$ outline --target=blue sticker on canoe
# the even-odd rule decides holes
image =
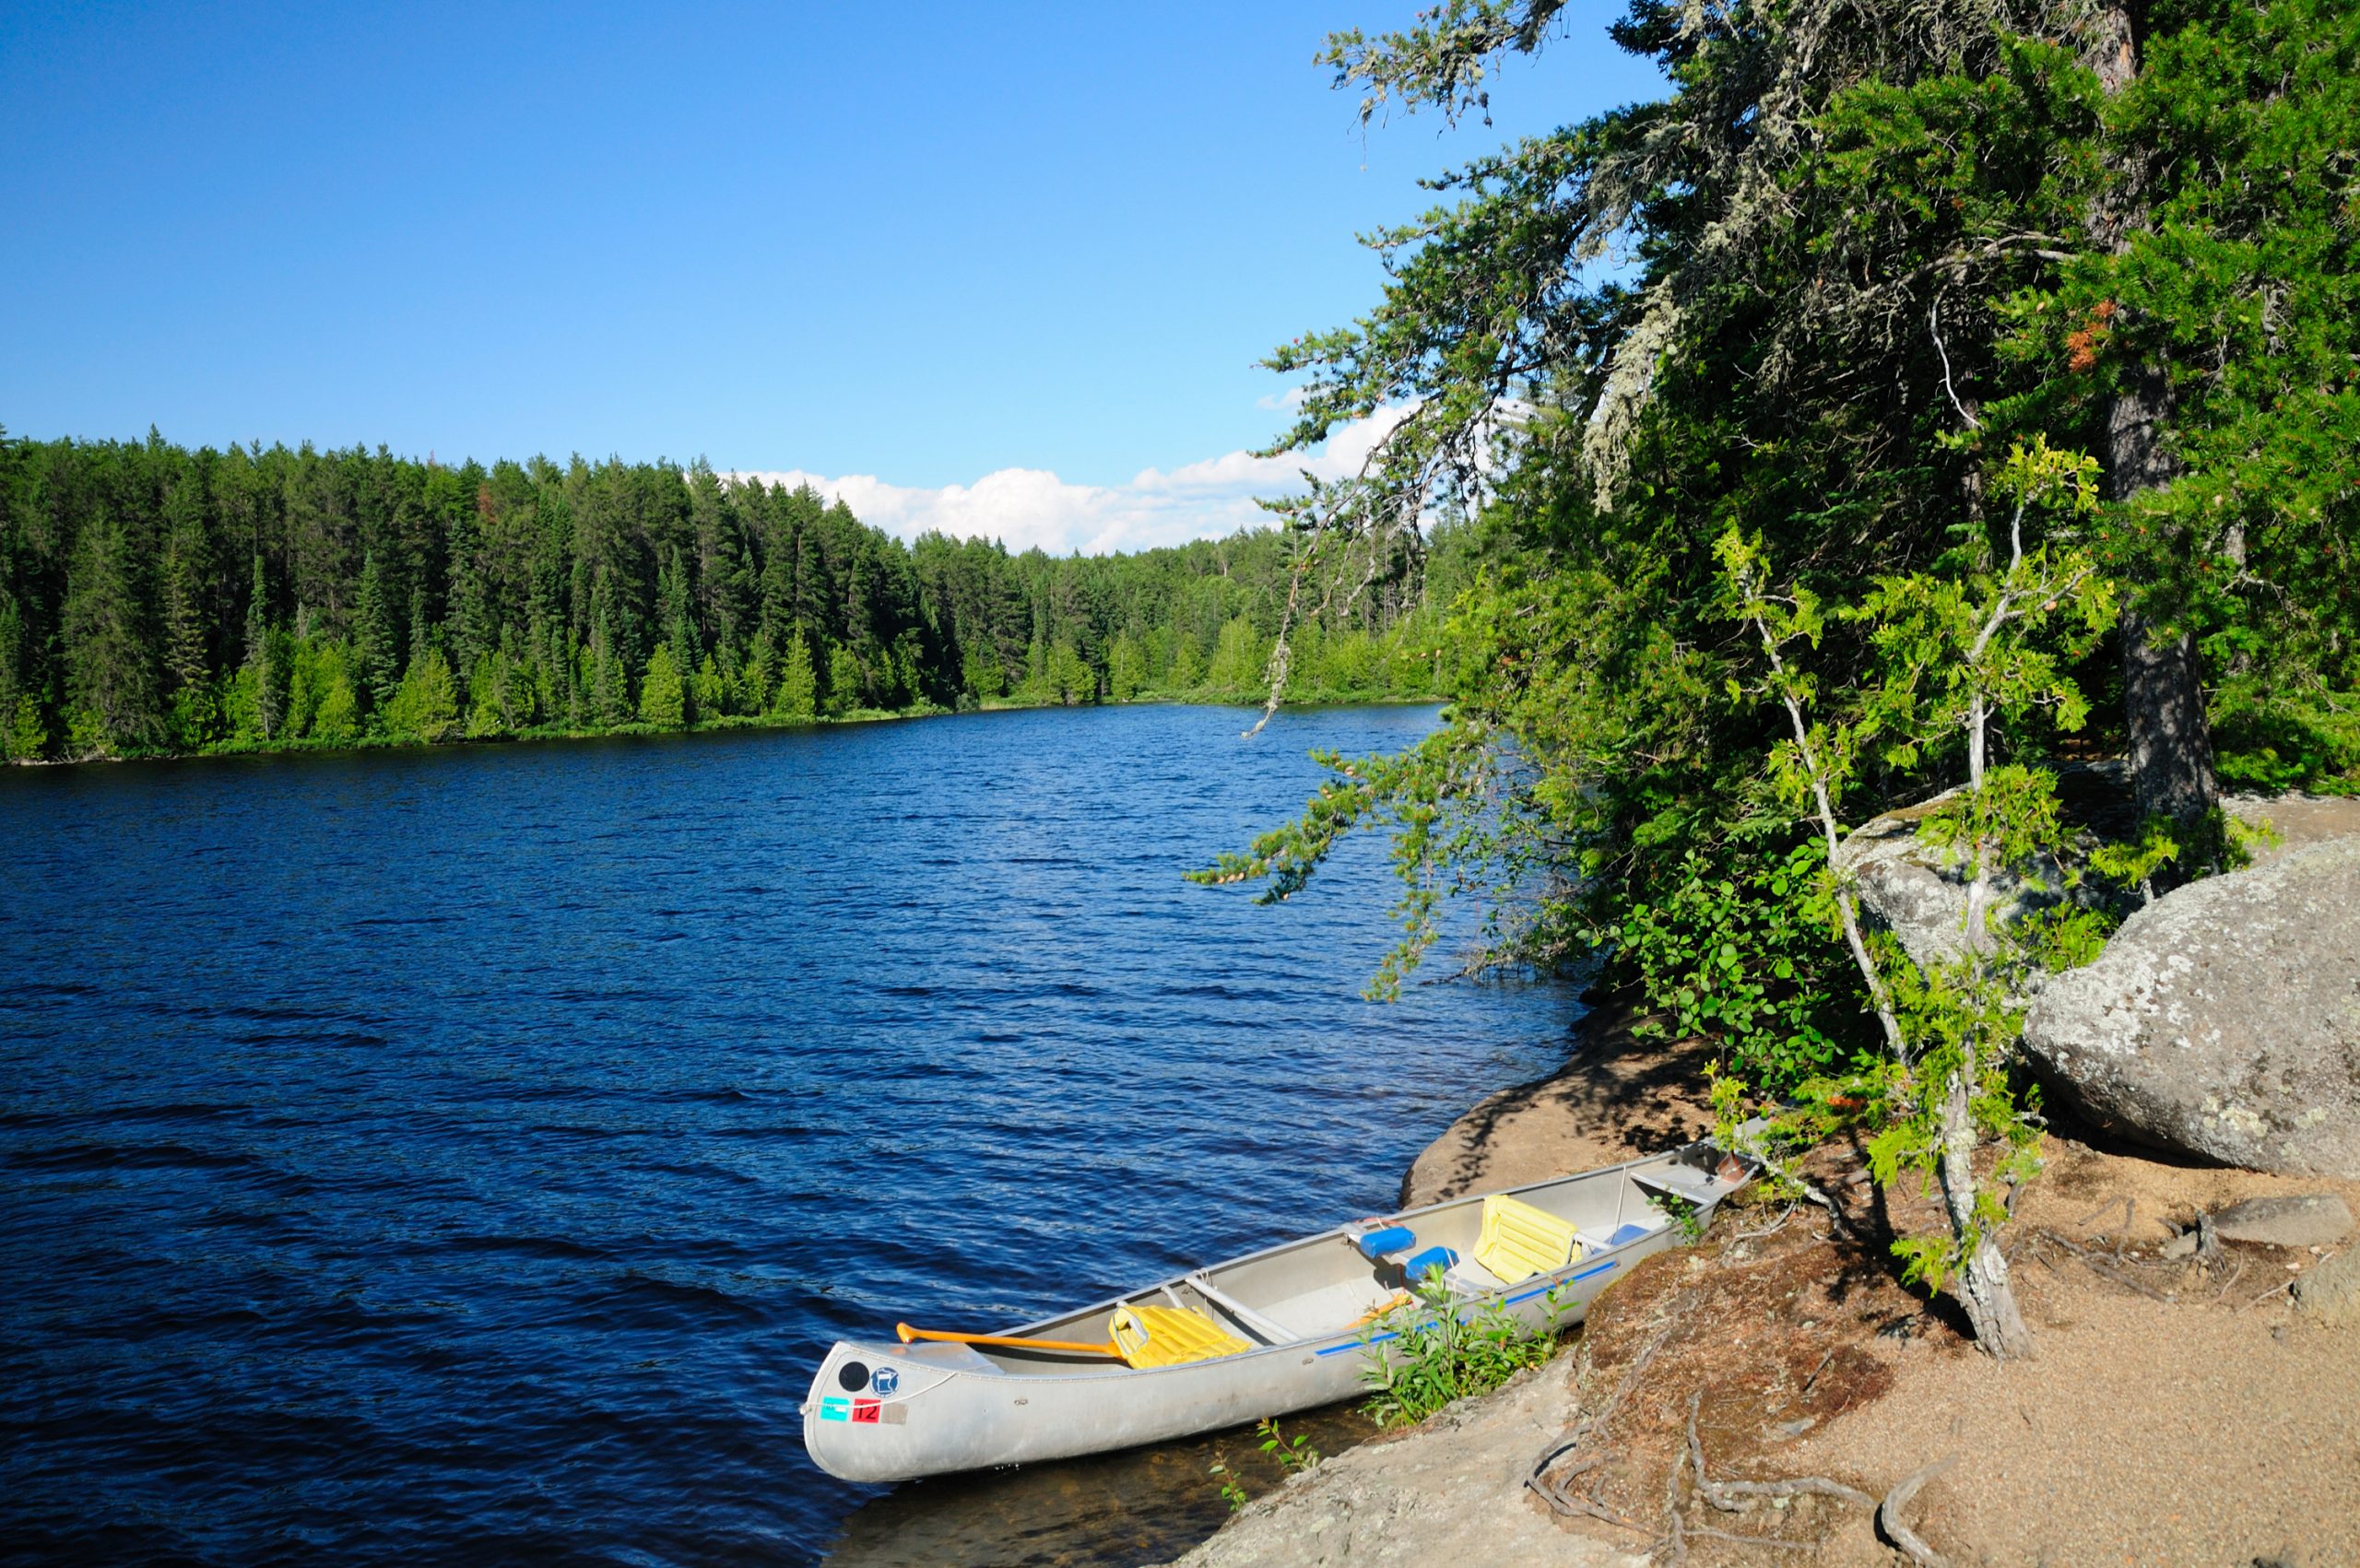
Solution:
[[[820,1417],[821,1421],[848,1421],[851,1417],[851,1399],[840,1397],[824,1397],[821,1401]]]
[[[869,1386],[875,1394],[883,1397],[890,1397],[897,1391],[899,1379],[897,1370],[887,1367],[879,1367],[872,1372]]]

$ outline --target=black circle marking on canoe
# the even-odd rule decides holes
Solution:
[[[847,1361],[839,1370],[839,1382],[846,1391],[856,1392],[867,1386],[870,1378],[870,1371],[866,1363],[856,1361]]]

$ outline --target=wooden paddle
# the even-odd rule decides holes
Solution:
[[[1097,1355],[1121,1359],[1124,1352],[1112,1342],[1100,1344],[1016,1337],[923,1330],[901,1322],[895,1326],[897,1336],[904,1344],[919,1339],[975,1345],[985,1345]]]

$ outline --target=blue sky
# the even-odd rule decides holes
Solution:
[[[1330,28],[1402,26],[1414,0],[1054,6],[343,6],[18,4],[0,14],[0,419],[12,433],[226,441],[364,442],[449,458],[614,453],[820,477],[886,526],[945,525],[1061,547],[1105,548],[1229,527],[1272,474],[1241,456],[1280,427],[1281,383],[1252,363],[1276,341],[1351,318],[1375,300],[1380,274],[1352,233],[1418,211],[1416,178],[1487,145],[1657,91],[1653,71],[1603,39],[1616,6],[1575,4],[1568,35],[1538,63],[1510,62],[1489,129],[1416,116],[1367,133],[1311,57]]]

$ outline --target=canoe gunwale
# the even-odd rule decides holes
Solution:
[[[1042,1330],[1078,1318],[1110,1311],[1162,1290],[1187,1286],[1191,1273],[1218,1277],[1222,1271],[1328,1241],[1346,1241],[1354,1233],[1354,1224],[1350,1222],[1307,1235],[1295,1237],[1076,1309],[1069,1309],[999,1333],[1020,1337],[1039,1337]],[[1675,1149],[1487,1193],[1464,1195],[1380,1217],[1387,1223],[1402,1223],[1446,1209],[1479,1204],[1489,1196],[1514,1197],[1635,1173],[1638,1168],[1681,1164],[1682,1156],[1715,1146],[1701,1139]],[[1284,1344],[1261,1345],[1229,1359],[1325,1342],[1332,1335],[1317,1335]],[[1746,1184],[1740,1181],[1700,1206],[1700,1212],[1709,1214],[1726,1196]],[[1622,1247],[1594,1255],[1599,1257],[1621,1254]],[[1502,1294],[1516,1287],[1512,1283],[1486,1295]],[[1623,1247],[1638,1244],[1639,1237]]]
[[[994,1332],[1010,1337],[1039,1338],[1048,1328],[1116,1309],[1166,1289],[1189,1287],[1191,1274],[1218,1276],[1221,1271],[1326,1242],[1349,1240],[1355,1229],[1350,1222],[1328,1230],[1290,1239],[1107,1298],[1100,1302]],[[1702,1139],[1679,1149],[1496,1191],[1513,1197],[1638,1172],[1642,1168],[1682,1164],[1683,1155],[1716,1147]],[[1054,1377],[1060,1381],[1174,1372],[1186,1365],[1140,1369],[1115,1362],[1102,1369],[1086,1367],[1088,1358],[1041,1352],[1040,1357],[1061,1370],[1036,1373],[993,1366],[994,1373],[1016,1378]],[[1280,1343],[1260,1344],[1218,1360],[1238,1362],[1276,1352],[1315,1352],[1339,1339],[1357,1340],[1359,1325]],[[1576,1260],[1550,1276],[1564,1284],[1587,1271],[1581,1266],[1622,1259],[1627,1252],[1664,1234],[1659,1231]],[[1449,1208],[1480,1203],[1489,1193],[1460,1196],[1385,1216],[1386,1222],[1402,1222]],[[1461,1310],[1514,1295],[1518,1302],[1527,1298],[1523,1289],[1541,1277],[1533,1276],[1460,1301]],[[1709,1216],[1723,1199],[1747,1184],[1740,1180],[1700,1205],[1700,1216]],[[899,1349],[887,1341],[840,1341],[867,1350]],[[980,1368],[962,1369],[960,1375],[991,1375]],[[1542,1294],[1554,1286],[1544,1286],[1530,1293]]]

